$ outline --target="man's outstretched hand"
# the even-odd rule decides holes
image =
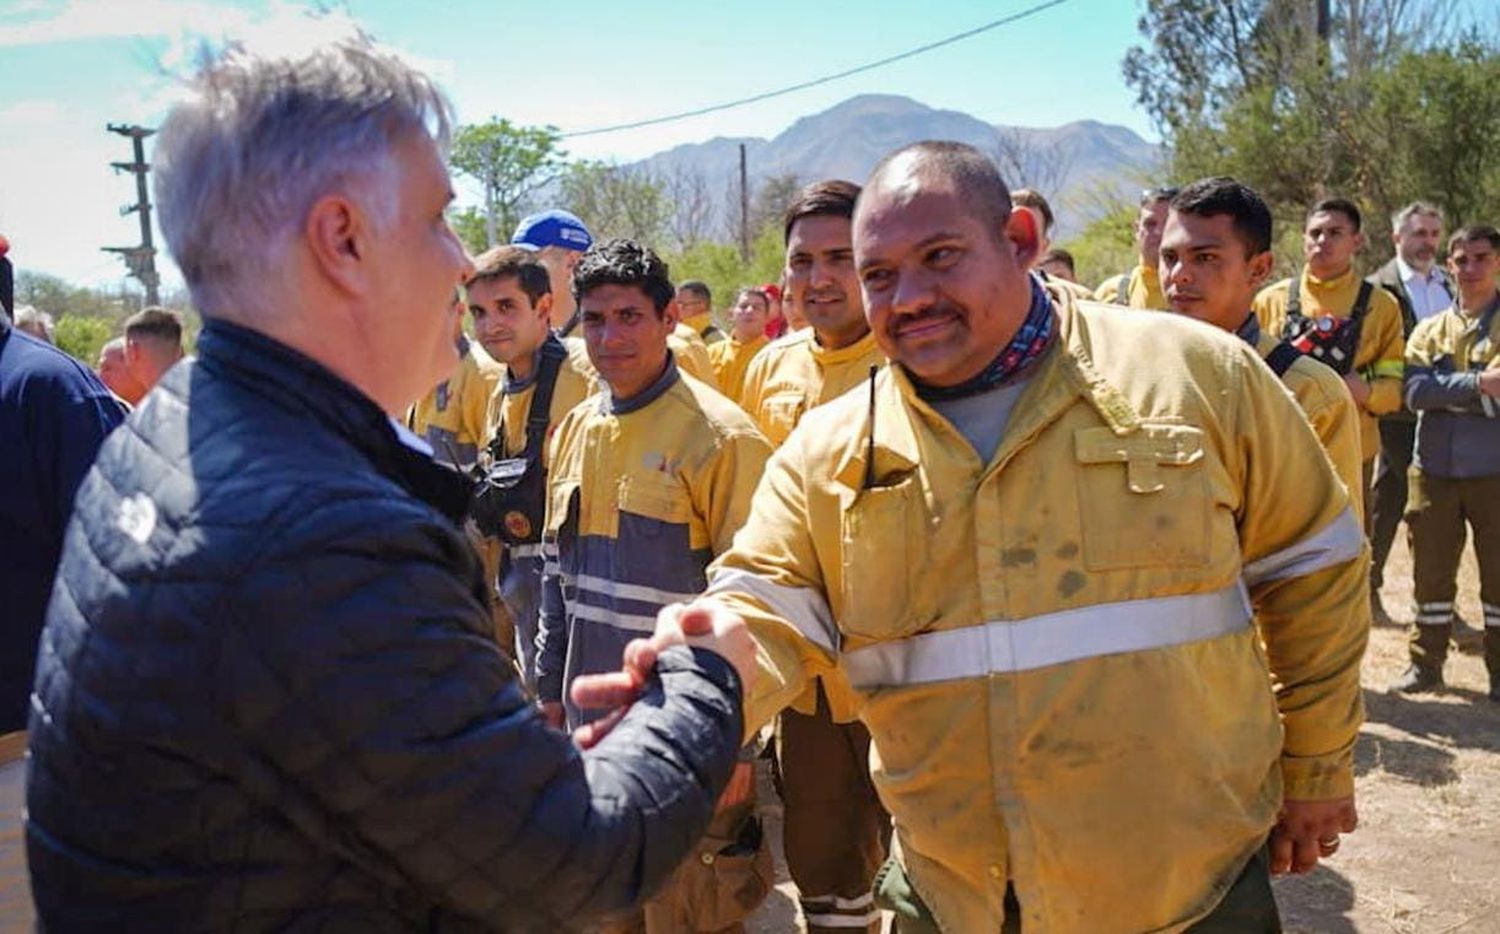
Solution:
[[[625,708],[634,701],[653,670],[660,653],[675,645],[692,645],[715,651],[733,666],[747,695],[757,671],[755,644],[742,618],[711,601],[700,601],[689,604],[673,604],[659,611],[656,630],[651,638],[634,640],[626,646],[621,671],[578,677],[572,684],[570,695],[575,705],[584,709],[616,709],[613,714],[574,732],[574,740],[584,750],[600,741],[623,715]]]
[[[1359,823],[1353,796],[1345,798],[1323,801],[1286,800],[1279,818],[1270,836],[1270,868],[1273,875],[1310,873],[1321,858],[1330,858],[1339,848],[1340,834],[1353,832]]]

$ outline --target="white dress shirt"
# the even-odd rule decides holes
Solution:
[[[1413,269],[1398,255],[1396,259],[1398,272],[1409,296],[1416,320],[1420,322],[1452,306],[1453,296],[1435,264],[1426,275]]]

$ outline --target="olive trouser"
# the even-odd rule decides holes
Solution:
[[[744,921],[762,903],[774,884],[774,862],[758,818],[754,816],[755,802],[753,796],[750,800],[715,814],[706,833],[659,891],[639,908],[595,927],[595,934],[744,934]]]
[[[1281,927],[1278,908],[1271,888],[1268,850],[1262,846],[1251,858],[1218,905],[1206,916],[1187,929],[1187,934],[1281,934]],[[882,869],[876,886],[877,904],[895,913],[894,931],[898,934],[943,934],[896,861],[891,859]],[[1008,886],[1005,898],[1005,920],[1000,934],[1020,934],[1023,930],[1020,906],[1013,889]]]
[[[879,911],[874,907],[871,884],[888,851],[891,821],[879,800],[869,774],[870,735],[862,723],[834,723],[821,682],[817,685],[817,708],[812,716],[783,710],[776,728],[777,787],[784,804],[784,848],[790,874],[798,889],[803,917],[809,933],[879,931]]]
[[[1445,660],[1453,625],[1458,569],[1468,528],[1472,528],[1480,575],[1480,591],[1484,621],[1484,659],[1491,676],[1500,675],[1500,475],[1478,478],[1457,479],[1432,476],[1415,469],[1410,474],[1409,510],[1406,516],[1409,540],[1414,562],[1415,622],[1410,640],[1411,659],[1420,667],[1439,671]]]
[[[1371,541],[1371,588],[1377,590],[1383,585],[1383,570],[1407,506],[1409,472],[1415,441],[1416,422],[1408,416],[1404,418],[1382,418],[1379,422],[1380,448],[1372,483],[1368,525]]]

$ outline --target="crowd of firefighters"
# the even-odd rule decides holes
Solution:
[[[995,429],[966,397],[917,394],[959,429],[937,439],[945,454],[912,437],[903,448],[876,375],[887,363],[864,304],[877,279],[856,266],[852,228],[860,187],[842,180],[808,185],[785,210],[783,281],[740,288],[719,305],[703,281],[676,282],[649,246],[627,240],[595,242],[582,219],[558,209],[527,216],[509,243],[476,256],[462,297],[470,327],[455,331],[463,363],[411,411],[408,424],[442,458],[480,478],[472,533],[488,559],[497,635],[554,725],[577,729],[599,716],[569,699],[576,678],[616,670],[630,640],[650,635],[662,610],[705,591],[744,589],[772,611],[796,614],[724,555],[750,550],[792,579],[810,556],[758,528],[734,536],[776,491],[769,459],[810,413],[844,396],[819,430],[869,419],[869,457],[806,439],[796,456],[844,457],[849,463],[818,466],[846,483],[843,515],[820,516],[809,492],[783,487],[818,551],[829,547],[847,572],[877,575],[821,584],[841,602],[833,640],[846,662],[781,692],[775,724],[747,744],[705,840],[666,888],[618,930],[737,930],[772,885],[771,861],[754,809],[751,759],[766,755],[785,808],[785,855],[809,931],[877,930],[881,916],[871,888],[891,846],[891,821],[870,779],[870,711],[880,700],[861,688],[859,670],[880,685],[880,643],[926,629],[947,575],[975,574],[940,510],[915,523],[902,498],[934,494],[898,481],[920,457],[926,483],[968,484],[965,459],[987,463],[1025,418],[1014,395],[1041,379],[1018,380],[1012,395],[979,394],[979,407],[1007,410]],[[1381,573],[1403,518],[1416,567],[1410,667],[1392,687],[1405,693],[1438,689],[1455,622],[1456,574],[1469,527],[1479,560],[1490,699],[1500,701],[1500,303],[1500,233],[1484,224],[1461,228],[1446,241],[1447,269],[1440,261],[1443,214],[1416,201],[1390,218],[1396,257],[1367,279],[1357,267],[1365,221],[1352,201],[1328,198],[1306,211],[1301,268],[1272,282],[1271,215],[1253,191],[1227,178],[1142,192],[1134,230],[1139,262],[1091,290],[1075,282],[1072,256],[1049,245],[1054,213],[1041,193],[1018,188],[1010,199],[1033,239],[1030,281],[1037,307],[1099,301],[1117,315],[1179,313],[1243,337],[1295,398],[1372,542],[1368,595],[1379,620]],[[1120,490],[1165,490],[1156,527],[1084,534],[1085,567],[1091,572],[1152,565],[1151,555],[1215,561],[1184,529],[1205,524],[1203,499],[1169,475],[1203,454],[1194,428],[1162,424],[1132,448],[1119,428],[1079,434],[1069,461],[1128,464]],[[1047,587],[1080,549],[1075,539],[1041,556],[1029,543],[996,551],[993,572]],[[1021,510],[1101,507],[1107,524],[1109,489],[1058,498],[1037,487],[1015,502]],[[1022,365],[1053,336],[1041,317],[1012,346]],[[1282,478],[1294,489],[1316,482],[1290,445]],[[1068,569],[1056,585],[1065,599],[1096,584]],[[902,752],[890,738],[880,752],[888,776]],[[868,670],[849,664],[848,647],[866,648]],[[905,883],[881,878],[885,906]],[[1158,365],[1148,342],[1133,365]],[[830,541],[819,541],[816,523],[828,521]],[[959,802],[943,821],[964,820]]]

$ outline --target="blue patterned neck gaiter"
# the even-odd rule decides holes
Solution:
[[[1055,329],[1056,319],[1049,296],[1036,277],[1030,276],[1031,305],[1026,318],[1009,343],[980,373],[961,384],[947,387],[929,386],[912,376],[912,381],[918,396],[929,403],[960,399],[992,390],[1008,382],[1041,356],[1051,342]]]

